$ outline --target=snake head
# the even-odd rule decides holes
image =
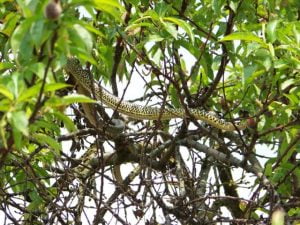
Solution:
[[[67,59],[67,62],[65,66],[65,70],[69,73],[73,73],[71,72],[74,71],[76,69],[81,68],[81,66],[80,62],[77,58],[73,57],[71,57]]]
[[[64,68],[68,74],[70,74],[76,78],[76,79],[80,78],[80,79],[84,77],[85,79],[89,77],[87,73],[82,67],[80,62],[77,58],[73,57],[71,57],[67,59],[67,62]]]
[[[77,58],[73,57],[69,57],[67,60],[67,64],[80,65],[80,62]]]

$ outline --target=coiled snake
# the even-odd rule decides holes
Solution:
[[[76,80],[81,85],[88,91],[91,92],[92,87],[93,88],[97,99],[109,107],[134,119],[162,120],[166,120],[174,118],[184,118],[188,117],[185,110],[182,108],[172,108],[164,109],[156,107],[143,106],[127,102],[113,95],[108,92],[102,87],[95,84],[93,80],[92,80],[88,71],[83,69],[78,59],[74,58],[69,58],[65,67],[66,72],[72,75]],[[199,120],[203,121],[217,128],[227,131],[233,131],[237,129],[242,130],[246,128],[246,122],[238,122],[234,123],[225,121],[208,113],[198,109],[189,108],[188,110],[190,115],[195,118]]]

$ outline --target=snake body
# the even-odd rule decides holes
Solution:
[[[94,91],[97,99],[107,106],[113,109],[134,119],[161,120],[167,120],[175,118],[185,118],[190,116],[194,118],[205,122],[217,128],[227,131],[233,131],[237,129],[242,130],[246,128],[246,123],[240,122],[233,123],[231,122],[227,122],[219,118],[208,113],[198,109],[188,108],[189,115],[188,116],[184,108],[172,108],[164,109],[156,107],[143,106],[136,104],[130,103],[119,98],[111,94],[103,88],[95,83],[91,76],[89,71],[83,69],[78,59],[74,58],[69,58],[65,67],[66,72],[70,74],[74,77],[77,82],[90,92]]]

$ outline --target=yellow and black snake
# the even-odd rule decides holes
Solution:
[[[98,85],[92,80],[88,71],[83,69],[78,59],[74,58],[69,58],[65,67],[66,72],[72,75],[79,84],[84,87],[87,91],[91,92],[92,88],[93,88],[97,99],[109,107],[134,119],[162,120],[166,120],[174,118],[184,118],[188,117],[184,108],[172,108],[164,109],[156,107],[143,106],[127,102],[109,93],[105,89]],[[195,118],[199,120],[203,121],[217,128],[227,131],[233,131],[237,129],[242,130],[246,128],[246,122],[238,122],[234,123],[225,121],[219,118],[201,110],[189,108],[188,110],[190,115]]]

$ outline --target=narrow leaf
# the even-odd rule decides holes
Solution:
[[[164,17],[163,19],[167,21],[171,22],[179,26],[180,27],[187,33],[191,40],[192,44],[194,43],[194,34],[190,25],[183,20],[172,17]]]
[[[259,43],[266,47],[267,45],[262,39],[252,33],[248,32],[237,32],[228,35],[221,39],[220,42],[236,40],[247,41],[251,41]]]
[[[93,103],[98,102],[84,95],[69,95],[62,98],[64,104],[81,103]]]
[[[5,97],[12,101],[14,97],[10,90],[8,90],[5,86],[0,84],[0,94],[4,95]]]
[[[25,101],[34,96],[36,96],[36,98],[41,90],[41,83],[39,83],[29,88],[21,93],[18,99],[19,102]],[[45,91],[54,91],[67,87],[71,86],[70,85],[63,83],[54,83],[52,84],[46,84],[44,90]]]
[[[40,133],[38,134],[33,134],[33,138],[37,140],[40,144],[46,144],[50,147],[57,151],[60,151],[61,150],[61,146],[56,140],[51,137],[44,134],[40,134]]]
[[[6,70],[11,68],[15,65],[14,64],[7,62],[0,62],[0,72],[2,70]]]
[[[148,40],[149,42],[153,41],[154,42],[159,42],[165,39],[159,35],[155,34],[156,35],[149,35]]]
[[[73,132],[76,131],[76,127],[71,119],[67,116],[62,113],[61,113],[57,111],[57,112],[52,113],[61,121],[62,121],[69,132]]]
[[[172,35],[174,38],[175,39],[177,40],[178,32],[174,25],[172,23],[166,22],[161,21],[162,24],[168,33]]]
[[[138,23],[132,24],[127,27],[126,27],[125,31],[127,32],[131,32],[130,31],[140,27],[152,27],[153,25],[152,23],[142,22],[140,23]]]
[[[50,84],[46,84],[45,87],[45,91],[54,91],[68,87],[72,86],[71,85],[64,83],[52,83]]]

